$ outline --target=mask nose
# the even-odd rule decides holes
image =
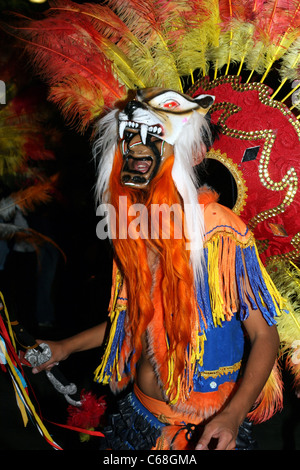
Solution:
[[[135,110],[139,108],[144,108],[144,104],[136,100],[134,100],[129,102],[128,102],[124,110],[124,112],[129,116],[127,117],[131,118]]]

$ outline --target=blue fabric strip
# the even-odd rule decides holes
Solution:
[[[125,335],[125,331],[124,324],[126,313],[126,309],[119,312],[119,317],[118,317],[116,329],[111,348],[109,356],[104,370],[105,374],[109,376],[110,378],[112,375],[112,371],[114,362],[117,355],[118,346],[120,351],[122,346]]]
[[[165,424],[160,421],[146,408],[144,406],[137,397],[134,392],[131,392],[128,396],[129,401],[135,412],[144,417],[151,425],[157,429],[159,429],[163,428],[166,424]]]
[[[276,324],[275,318],[277,314],[276,307],[276,303],[269,291],[266,285],[260,265],[257,256],[256,251],[254,246],[249,246],[242,250],[241,247],[237,247],[236,254],[236,275],[239,294],[241,302],[241,312],[240,310],[241,320],[248,319],[249,311],[245,301],[245,295],[247,295],[253,309],[259,309],[261,312],[264,318],[270,326]],[[247,276],[254,296],[254,300],[250,292],[243,293],[241,286],[241,279],[245,277],[245,273]],[[244,268],[243,259],[246,267],[246,273]]]
[[[204,270],[204,275],[203,279],[200,284],[197,285],[196,290],[197,300],[199,308],[199,319],[201,331],[208,330],[214,326],[211,308],[209,287],[208,280],[208,270]],[[208,250],[206,247],[204,250],[205,265],[207,266],[208,258]],[[205,326],[201,313],[201,310],[205,318],[207,326]]]
[[[237,245],[236,250],[236,256],[235,265],[238,294],[240,306],[240,318],[242,321],[247,319],[249,315],[249,309],[248,304],[255,310],[260,309],[263,316],[269,325],[276,324],[275,318],[277,314],[275,301],[267,288],[254,245],[243,248]],[[209,330],[214,327],[211,308],[209,287],[208,280],[208,273],[205,269],[203,281],[197,285],[196,290],[197,299],[199,307],[199,319],[201,330]],[[253,292],[245,292],[242,282],[247,277]],[[205,261],[207,267],[208,251],[205,247],[204,252]],[[201,309],[203,313],[207,324],[206,328],[200,313]]]

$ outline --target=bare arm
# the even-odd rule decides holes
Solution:
[[[235,443],[239,427],[242,423],[262,389],[272,370],[278,350],[279,340],[276,326],[270,327],[263,318],[260,312],[252,310],[244,324],[249,336],[251,343],[251,349],[241,384],[238,390],[224,410],[214,418],[206,425],[203,433],[196,447],[197,450],[207,450],[209,443],[213,437],[218,440],[216,450],[233,450],[235,447]]]
[[[84,331],[76,335],[69,338],[58,341],[45,341],[37,340],[38,343],[44,342],[48,344],[50,347],[52,355],[51,359],[47,362],[38,367],[32,369],[32,373],[37,373],[44,369],[50,370],[56,363],[66,359],[72,354],[76,352],[79,352],[95,348],[101,346],[103,342],[107,323],[105,322],[94,327]]]

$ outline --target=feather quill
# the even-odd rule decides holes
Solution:
[[[78,4],[69,0],[51,0],[45,18],[40,21],[31,21],[23,17],[23,27],[4,26],[8,32],[24,41],[33,58],[33,63],[51,86],[50,99],[59,105],[68,122],[83,132],[105,110],[112,107],[120,99],[124,98],[128,89],[139,87],[160,86],[183,91],[182,77],[189,74],[194,80],[194,73],[207,74],[212,63],[216,73],[226,65],[225,75],[229,70],[230,63],[239,63],[238,75],[244,65],[250,71],[249,82],[254,71],[262,75],[262,82],[275,62],[284,57],[299,35],[300,0],[212,0],[172,1],[162,0],[130,1],[108,0],[103,5],[93,4]],[[282,64],[282,74],[286,76],[286,68],[291,55]]]
[[[108,4],[121,18],[135,36],[138,36],[144,47],[143,54],[134,54],[131,58],[136,65],[139,72],[145,83],[145,78],[150,77],[146,86],[157,86],[172,87],[177,90],[183,91],[180,75],[173,52],[176,47],[176,36],[171,34],[179,27],[182,21],[182,12],[187,9],[187,2],[181,1],[176,2],[160,1],[148,1],[140,2],[133,0],[126,2],[122,2],[118,0],[108,0]]]
[[[68,10],[68,13],[75,13],[74,22],[79,21],[80,16],[86,19],[90,24],[90,31],[94,30],[100,34],[94,38],[97,46],[113,64],[114,72],[126,86],[130,81],[134,84],[143,87],[143,84],[135,73],[132,61],[127,57],[129,52],[128,44],[136,48],[141,54],[143,51],[143,46],[138,37],[134,35],[123,21],[110,9],[106,5],[86,4],[79,5],[69,1],[67,3],[61,0],[51,2],[51,7],[48,12],[53,15],[57,14],[61,15],[63,11]]]
[[[286,52],[294,41],[299,35],[300,8],[300,4],[299,0],[269,0],[263,4],[256,18],[256,26],[254,36],[255,41],[258,45],[256,61],[252,58],[252,68],[263,75],[261,82],[263,82],[276,61],[283,57]]]
[[[300,38],[296,39],[282,58],[281,63],[280,70],[279,72],[282,80],[287,80],[292,81],[298,78],[300,74],[300,67],[299,63],[300,57]]]
[[[205,76],[209,70],[209,52],[211,47],[218,44],[218,20],[214,14],[215,10],[216,0],[209,3],[205,0],[201,2],[197,1],[189,2],[187,10],[182,12],[182,22],[173,34],[179,36],[177,39],[177,45],[174,49],[174,53],[179,73],[182,75],[190,75],[193,79],[193,72],[199,68],[201,74]]]

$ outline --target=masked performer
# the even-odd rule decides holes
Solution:
[[[299,2],[289,1],[284,9],[280,2],[208,2],[204,0],[172,2],[107,0],[104,5],[77,4],[69,0],[52,0],[44,18],[34,21],[19,17],[22,26],[5,26],[6,31],[21,40],[31,55],[35,67],[50,86],[49,98],[59,106],[68,122],[83,132],[101,116],[95,150],[97,157],[101,155],[97,188],[101,203],[98,215],[109,214],[97,227],[98,236],[110,235],[115,253],[110,314],[107,322],[63,341],[51,344],[52,358],[44,367],[66,358],[72,353],[101,345],[106,346],[102,361],[96,372],[96,380],[109,385],[113,391],[130,390],[106,429],[104,447],[112,449],[206,449],[212,446],[218,449],[242,448],[241,437],[248,434],[249,421],[260,422],[269,418],[281,405],[281,387],[276,360],[278,349],[278,331],[285,351],[289,351],[299,332],[299,322],[284,313],[286,306],[262,264],[268,259],[287,262],[299,256],[299,231],[295,214],[299,202],[298,185],[299,122],[283,104],[271,100],[297,75],[299,55]],[[198,184],[195,166],[200,163],[211,144],[217,158],[237,175],[239,212],[220,205],[214,192]],[[276,63],[282,80],[273,96],[264,82]],[[214,123],[222,126],[221,138],[213,143],[209,113]],[[235,77],[229,75],[230,63],[240,64]],[[277,263],[274,270],[281,284],[283,271],[291,278]],[[135,98],[120,104],[132,90],[138,90]],[[251,77],[263,75],[259,84],[249,84]],[[291,293],[290,284],[284,283],[283,292]],[[247,71],[249,76],[244,85],[240,82]],[[259,241],[259,257],[253,236]],[[245,448],[253,447],[249,438]]]
[[[102,344],[107,329],[108,338],[102,362],[96,373],[98,382],[109,383],[116,393],[133,381],[133,389],[121,403],[120,415],[113,416],[111,425],[104,430],[108,448],[135,449],[193,448],[206,449],[212,439],[218,439],[217,449],[234,449],[239,428],[248,414],[271,413],[276,400],[267,407],[264,401],[252,408],[272,371],[278,349],[278,335],[275,322],[283,307],[281,299],[259,260],[252,234],[233,212],[217,203],[215,193],[204,187],[197,190],[194,163],[203,159],[211,136],[208,113],[214,97],[205,94],[193,99],[171,90],[146,89],[138,91],[136,100],[129,101],[122,111],[114,110],[101,121],[99,138],[96,142],[95,151],[104,153],[98,180],[98,189],[107,205],[109,230],[115,252],[110,318],[109,322],[51,346],[55,363],[71,353]],[[247,359],[245,345],[249,338],[251,350]],[[161,220],[156,211],[162,211]]]

